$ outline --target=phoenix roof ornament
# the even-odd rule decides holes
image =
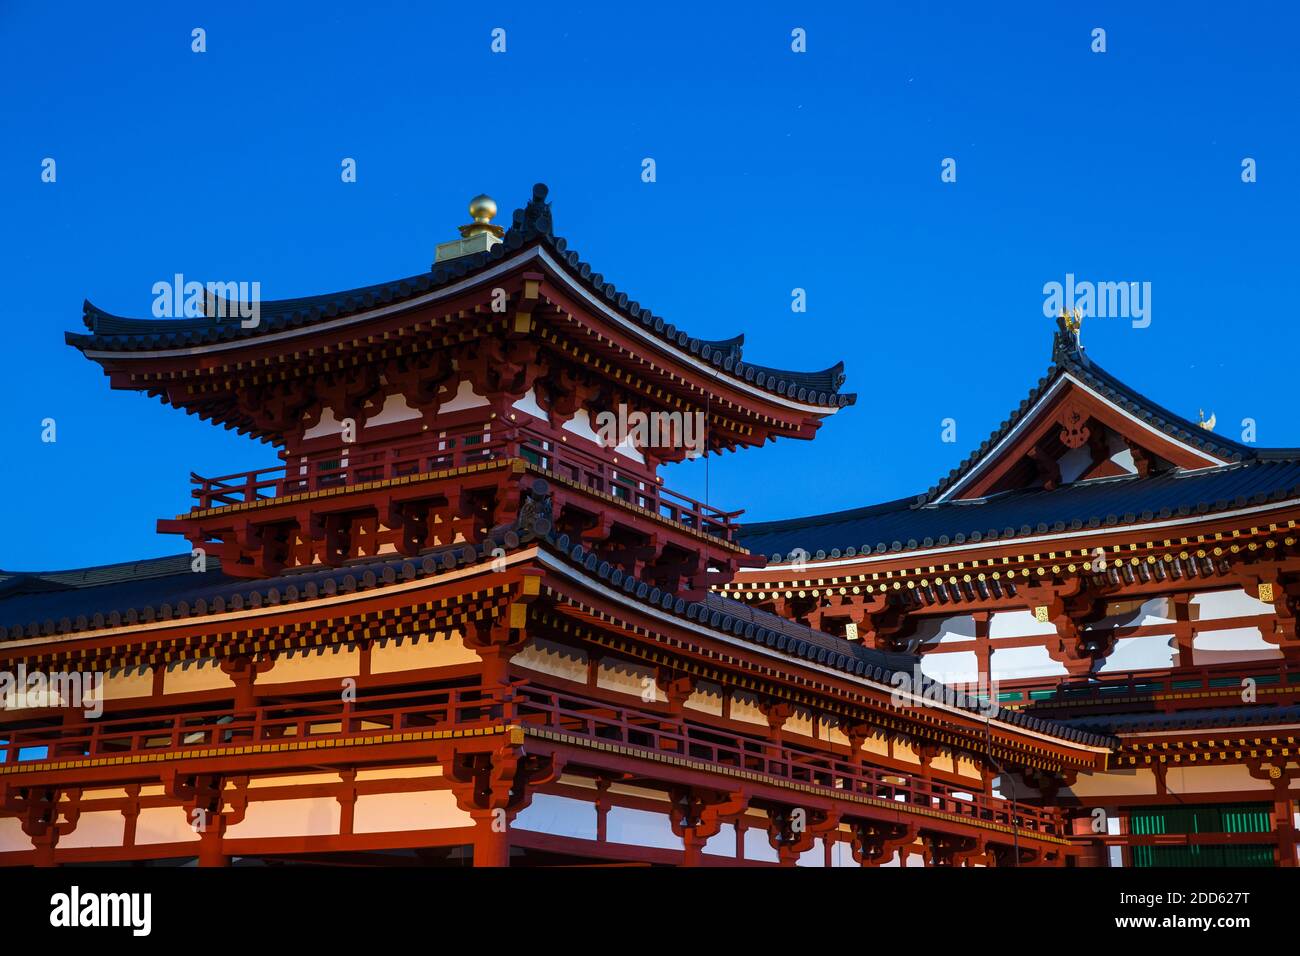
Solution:
[[[1054,359],[1059,359],[1064,356],[1071,355],[1077,356],[1082,351],[1081,338],[1081,331],[1083,316],[1082,311],[1077,308],[1070,311],[1063,308],[1057,318],[1058,331],[1054,337]]]

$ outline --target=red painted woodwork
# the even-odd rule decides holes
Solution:
[[[335,700],[264,704],[244,713],[225,709],[111,719],[54,728],[11,729],[0,749],[0,764],[24,763],[39,771],[48,761],[162,752],[182,757],[186,750],[236,749],[264,743],[322,738],[365,737],[420,729],[469,730],[504,724],[546,729],[593,742],[618,744],[635,751],[682,758],[733,771],[761,774],[787,784],[813,788],[827,796],[858,796],[1046,834],[1064,833],[1058,813],[990,797],[973,784],[968,787],[941,782],[929,774],[877,768],[857,759],[803,749],[763,734],[746,734],[681,718],[551,690],[525,681],[516,681],[506,691],[477,686],[418,693],[363,695],[353,702]],[[19,760],[20,751],[47,748],[47,758]]]

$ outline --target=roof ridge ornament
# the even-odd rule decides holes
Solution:
[[[1053,341],[1053,360],[1072,359],[1078,361],[1084,360],[1081,333],[1083,314],[1077,307],[1070,312],[1063,308],[1057,318],[1057,329]]]
[[[525,242],[537,237],[554,237],[550,203],[546,201],[549,190],[545,183],[538,183],[533,186],[531,198],[523,208],[515,210],[511,227],[506,234],[507,247],[517,248]]]
[[[1198,410],[1199,418],[1197,425],[1208,432],[1213,432],[1217,422],[1217,416],[1213,411],[1207,421],[1203,408]]]
[[[501,242],[505,229],[490,222],[497,212],[497,203],[487,194],[479,194],[469,201],[468,209],[473,221],[458,228],[461,238],[440,244],[436,247],[434,264],[487,251]]]
[[[468,209],[473,219],[471,223],[458,227],[462,238],[468,238],[486,232],[500,238],[505,232],[504,227],[491,224],[491,220],[497,214],[498,208],[496,202],[486,194],[479,194],[470,200]]]

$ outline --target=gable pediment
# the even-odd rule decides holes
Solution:
[[[1058,354],[1058,363],[1014,416],[977,452],[926,497],[931,502],[980,498],[1006,491],[1038,487],[1049,490],[1067,483],[1128,475],[1146,476],[1176,469],[1190,470],[1221,466],[1253,455],[1247,448],[1225,440],[1149,401],[1083,357],[1081,348]]]

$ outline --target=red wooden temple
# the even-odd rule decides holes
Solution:
[[[190,546],[178,558],[0,577],[0,673],[73,677],[99,690],[99,714],[62,697],[0,694],[0,865],[126,862],[544,865],[1080,866],[1294,862],[1295,622],[1300,453],[1236,445],[1152,403],[1093,364],[1063,319],[1048,376],[979,451],[926,495],[843,513],[759,524],[664,488],[660,465],[786,437],[811,439],[825,419],[854,404],[840,365],[808,374],[747,363],[742,338],[701,341],[628,298],[555,235],[545,186],[501,229],[485,196],[428,272],[378,286],[262,304],[256,324],[208,316],[164,320],[117,317],[85,304],[86,332],[67,336],[111,381],[271,444],[279,463],[247,474],[193,478],[191,509],[157,524]],[[603,423],[637,418],[664,426],[611,437]]]

